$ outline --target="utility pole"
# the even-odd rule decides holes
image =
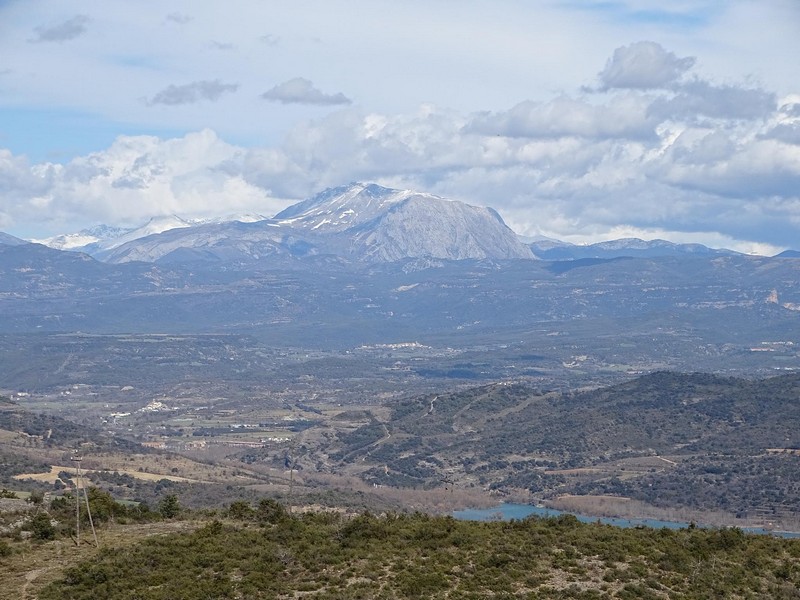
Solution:
[[[293,438],[290,444],[289,464],[290,468],[289,495],[289,513],[291,514],[293,510],[293,498],[294,476],[294,470],[296,463],[295,452],[295,448],[296,440],[297,439]]]
[[[297,468],[298,460],[298,443],[302,440],[298,439],[303,437],[303,432],[302,432],[291,439],[289,446],[288,465],[290,470],[289,489],[289,513],[291,514],[293,511],[294,500],[293,496],[294,488],[294,473]]]
[[[81,464],[82,458],[76,455],[70,459],[76,463],[76,513],[76,544],[80,547],[80,491],[83,487],[84,495],[84,499],[87,513],[96,548],[99,544],[91,513],[86,486],[82,484],[81,477]]]
[[[80,465],[81,457],[74,456],[70,459],[76,463],[75,493],[76,507],[76,545],[80,546]]]

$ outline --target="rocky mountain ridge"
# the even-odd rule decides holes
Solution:
[[[534,259],[533,254],[505,224],[495,211],[408,190],[394,190],[373,184],[356,183],[325,191],[310,199],[288,208],[272,218],[249,223],[239,222],[213,223],[175,229],[135,239],[98,254],[98,258],[114,264],[136,260],[148,262],[203,261],[257,261],[269,256],[300,257],[314,255],[330,255],[365,263],[388,262],[412,258],[432,258],[448,260],[481,259]]]
[[[235,215],[210,219],[187,219],[174,215],[155,217],[137,229],[101,225],[74,233],[33,241],[57,249],[85,252],[102,261],[116,263],[135,261],[177,263],[202,261],[216,263],[292,259],[321,255],[368,263],[389,262],[408,259],[441,260],[490,259],[541,259],[547,261],[601,260],[628,257],[650,258],[664,256],[728,256],[740,254],[732,250],[711,248],[698,244],[680,244],[660,239],[648,240],[629,238],[579,245],[548,238],[526,239],[513,233],[494,209],[473,206],[425,193],[387,188],[371,183],[353,183],[327,190],[287,208],[271,218],[259,214]],[[21,243],[25,241],[0,233],[0,243]],[[796,257],[796,251],[788,250],[778,255],[782,258]]]

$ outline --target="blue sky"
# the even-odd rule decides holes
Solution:
[[[793,0],[652,2],[648,0],[594,1],[440,0],[436,2],[372,0],[233,1],[223,4],[185,1],[55,0],[0,1],[0,230],[26,238],[41,238],[99,224],[136,225],[163,213],[193,218],[255,212],[267,216],[326,187],[361,180],[429,192],[496,209],[518,234],[550,236],[581,243],[621,237],[663,238],[765,253],[800,245],[800,60],[800,5]]]

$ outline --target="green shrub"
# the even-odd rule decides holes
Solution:
[[[29,524],[34,539],[39,540],[50,540],[55,539],[56,531],[49,515],[41,511],[32,518]]]
[[[160,514],[165,518],[169,519],[174,518],[180,513],[181,509],[177,495],[173,494],[168,494],[160,501],[158,509]]]
[[[255,512],[247,501],[240,500],[232,502],[228,509],[228,516],[234,519],[241,520],[248,520],[254,516]]]

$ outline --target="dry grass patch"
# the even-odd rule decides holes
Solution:
[[[76,467],[51,465],[49,472],[43,473],[30,473],[15,475],[13,479],[22,480],[26,479],[48,483],[55,483],[59,473],[64,472],[68,473],[72,476],[77,475]],[[148,481],[158,481],[164,479],[177,482],[200,483],[209,483],[205,481],[172,475],[144,472],[129,470],[114,470],[116,473],[125,474],[138,479]],[[80,469],[83,475],[102,472],[112,472],[108,469]]]

